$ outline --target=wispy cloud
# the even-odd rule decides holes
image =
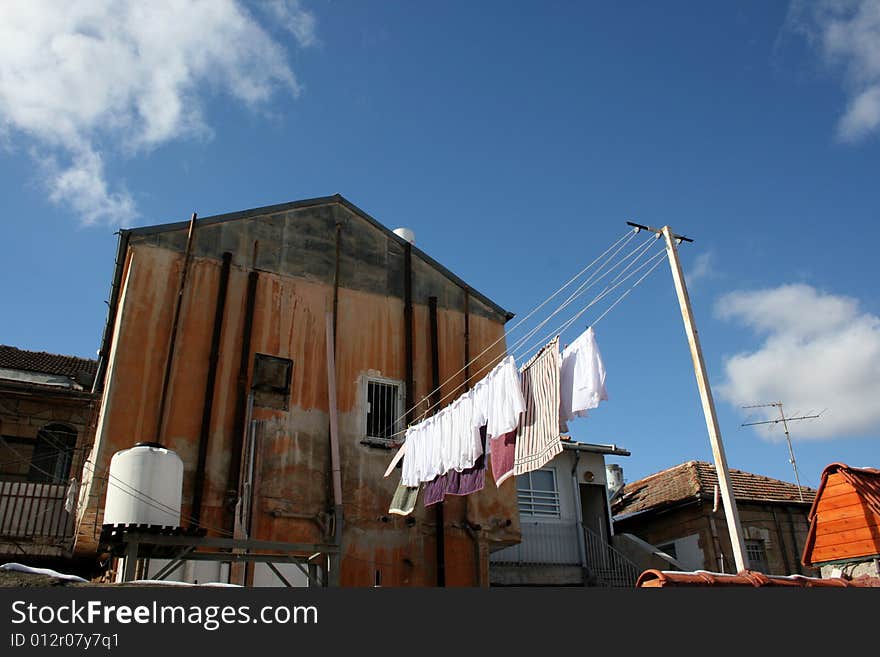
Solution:
[[[724,296],[716,303],[716,313],[720,318],[737,322],[749,328],[764,340],[757,349],[729,357],[724,364],[725,379],[718,389],[722,398],[735,405],[782,401],[788,409],[798,409],[802,412],[830,409],[820,420],[798,424],[797,438],[829,438],[859,435],[880,430],[880,326],[880,318],[861,310],[856,299],[827,293],[810,286],[800,284],[753,291],[737,291]]]
[[[695,288],[699,282],[705,279],[714,277],[716,274],[716,270],[714,262],[715,258],[712,252],[706,252],[698,255],[694,260],[693,264],[685,273],[686,284],[690,288]]]
[[[266,5],[267,10],[280,25],[294,36],[300,47],[310,47],[320,44],[316,30],[316,20],[314,14],[304,9],[298,0],[270,0]]]
[[[107,155],[137,156],[172,140],[191,137],[208,138],[213,134],[203,115],[204,97],[210,92],[224,93],[251,108],[265,103],[277,92],[298,96],[301,88],[288,62],[288,53],[238,0],[150,0],[82,0],[59,7],[55,0],[7,0],[0,4],[0,136],[29,135],[39,146],[39,157],[51,201],[70,206],[84,223],[123,223],[138,215],[134,200],[124,189],[112,189],[104,163]],[[293,31],[300,46],[315,43],[315,18],[296,1],[274,2],[277,12],[287,12],[286,28]]]
[[[819,50],[824,60],[833,70],[842,72],[844,89],[847,95],[847,107],[837,126],[837,135],[843,141],[856,142],[880,131],[880,0],[795,0],[790,7],[786,25],[801,34]]]

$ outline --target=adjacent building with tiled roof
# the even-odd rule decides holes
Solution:
[[[619,518],[640,512],[673,506],[696,499],[714,501],[718,479],[714,464],[699,461],[688,461],[625,486],[621,495],[617,497],[613,505],[613,514]],[[799,488],[795,484],[735,469],[729,469],[735,499],[739,501],[766,502],[799,502],[812,503],[816,490],[806,487]]]
[[[0,345],[0,379],[22,381],[44,385],[65,385],[79,389],[90,388],[97,369],[97,361],[80,357],[43,352],[25,350],[5,345]]]
[[[833,463],[824,469],[817,494],[809,515],[811,521],[803,556],[803,563],[820,567],[824,576],[833,576],[837,573],[853,577],[862,575],[880,577],[880,470],[873,468],[852,467],[841,463]]]
[[[79,479],[85,453],[93,438],[97,397],[90,392],[97,366],[97,361],[77,357],[25,350],[0,344],[0,560],[9,557],[34,563],[42,559],[45,566],[62,565],[58,560],[70,556],[73,543],[73,514],[65,508],[71,489],[71,478]]]
[[[715,465],[700,461],[688,461],[626,485],[614,501],[612,507],[616,532],[629,533],[658,547],[690,570],[704,569],[719,572],[735,572]],[[800,557],[809,525],[807,514],[816,494],[815,490],[757,474],[731,469],[731,482],[742,525],[751,569],[772,574],[816,574],[812,569],[802,567]]]

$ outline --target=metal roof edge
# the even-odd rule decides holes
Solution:
[[[326,205],[336,203],[368,222],[402,245],[411,244],[340,194],[330,196],[318,197],[260,207],[205,217],[197,219],[197,225],[210,225],[296,209]],[[445,276],[509,321],[516,315],[505,309],[477,290],[426,253],[413,244],[412,249],[418,256]],[[185,229],[189,226],[189,220],[128,229],[124,231],[133,237]]]
[[[563,449],[573,450],[596,453],[624,456],[630,456],[631,452],[623,448],[620,448],[614,445],[595,444],[572,440],[568,441],[562,441]]]

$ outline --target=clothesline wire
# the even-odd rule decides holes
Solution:
[[[508,338],[515,330],[540,309],[610,252],[614,251],[586,281],[585,281],[547,318],[518,340],[517,345],[528,339],[544,326],[554,316],[563,310],[588,289],[604,278],[612,271],[635,255],[635,261],[642,255],[644,247],[638,246],[603,273],[603,271],[636,235],[637,231],[631,231],[616,242],[549,297],[531,311],[513,327],[434,389],[425,395],[409,409],[402,413],[387,426],[385,430],[387,437],[391,438],[404,432],[400,431],[388,434],[423,403],[449,383],[497,345]],[[428,413],[457,391],[458,385],[453,390],[445,395],[438,401],[430,404],[422,413]],[[490,359],[490,363],[485,365],[469,376],[472,378],[494,364]],[[651,240],[645,245],[650,246]]]
[[[601,268],[582,284],[553,312],[544,320],[537,325],[527,334],[518,340],[513,347],[508,348],[508,352],[512,352],[523,342],[528,339],[547,324],[552,318],[561,312],[593,286],[607,276],[615,269],[628,260],[633,260],[611,280],[610,285],[616,282],[648,251],[652,244],[650,240],[632,251],[595,280],[590,280],[599,274]],[[602,299],[608,289],[607,285],[605,290],[594,298],[594,303]]]
[[[531,310],[500,337],[448,378],[426,394],[408,409],[401,414],[391,425],[391,429],[415,410],[425,401],[473,364],[480,358],[504,340],[513,332],[565,289],[584,274],[606,255],[620,245],[611,257],[615,255],[637,236],[638,230],[629,230],[607,249],[554,292]]]
[[[636,258],[631,261],[606,288],[582,309],[578,316],[582,315],[587,309],[602,299],[634,275],[645,266],[644,264],[621,280],[619,280],[644,254],[646,250],[638,246],[641,251]],[[527,353],[544,342],[529,347],[525,352],[519,352],[521,346],[546,324],[546,321],[537,326],[528,333],[519,339],[508,349],[508,353],[516,358],[521,357],[522,353]],[[457,392],[457,387],[426,408],[425,413],[430,412],[451,396]],[[477,370],[473,376],[477,376],[495,364],[490,361]],[[572,303],[573,298],[569,298],[557,311]],[[405,429],[391,434],[389,438],[405,433]],[[556,328],[546,339],[557,333]],[[612,270],[608,270],[600,279],[605,277]],[[571,324],[570,320],[564,324],[566,328]],[[647,246],[651,245],[654,241],[648,241]],[[403,416],[396,420],[395,424],[401,420]],[[654,257],[662,255],[658,253]],[[651,262],[650,258],[647,263]]]
[[[564,322],[539,341],[525,349],[520,349],[524,343],[546,324],[546,321],[540,324],[514,343],[514,344],[507,352],[516,359],[542,345],[554,335],[560,334],[572,324],[591,307],[600,301],[655,260],[655,265],[648,273],[654,270],[664,254],[662,251],[653,255],[625,277],[621,278],[648,251],[642,247],[638,248],[643,250],[591,301],[572,318]],[[428,413],[441,404],[445,400],[457,392],[456,388],[428,407],[424,412]],[[490,361],[474,373],[475,376],[480,374],[494,364]],[[391,434],[389,437],[405,434],[405,429]],[[571,303],[572,297],[561,306],[559,310]],[[647,276],[642,276],[633,288],[639,284]],[[617,299],[612,306],[616,305],[623,299]],[[654,243],[653,239],[648,242],[648,246]],[[609,312],[606,311],[599,319]],[[612,271],[609,270],[603,277]],[[630,289],[623,296],[629,293]]]
[[[545,344],[555,335],[560,335],[578,320],[591,307],[603,299],[650,264],[654,263],[647,273],[637,280],[638,281],[620,296],[597,320],[593,321],[590,325],[594,326],[615,306],[660,264],[665,253],[659,252],[652,256],[619,282],[603,291],[597,298],[585,305],[579,312],[549,333],[527,347],[516,352],[515,358],[520,358]]]

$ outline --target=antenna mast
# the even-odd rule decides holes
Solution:
[[[790,456],[789,460],[793,468],[797,484],[801,502],[805,502],[799,476],[799,473],[794,454],[788,426],[788,422],[801,420],[818,418],[822,414],[786,418],[784,411],[782,402],[772,402],[772,403],[744,406],[741,408],[751,408],[774,407],[778,408],[780,415],[779,419],[748,423],[741,424],[742,427],[766,424],[775,424],[782,422]]]

